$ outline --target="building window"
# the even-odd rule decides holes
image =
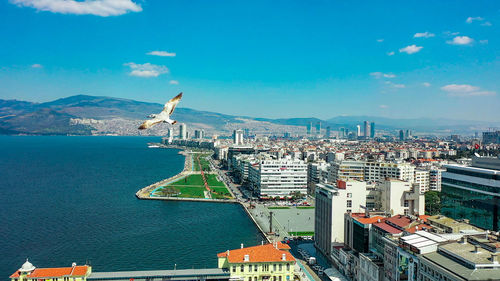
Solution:
[[[404,202],[404,207],[409,207],[409,202],[410,201],[406,200]]]
[[[254,281],[257,281],[258,279],[258,277],[254,277]]]
[[[241,265],[240,270],[240,272],[244,272],[244,265]]]
[[[282,276],[279,276],[279,281],[282,281]]]
[[[233,266],[232,272],[236,272],[236,266]]]
[[[255,265],[254,268],[254,272],[257,272],[258,270],[258,265]]]
[[[251,272],[252,270],[252,265],[248,265],[248,271]],[[251,281],[251,280],[250,279],[250,281]]]
[[[279,271],[282,271],[282,264],[279,264]],[[281,278],[281,277],[280,276],[280,278]]]
[[[286,264],[286,270],[289,271],[290,271],[290,264]]]
[[[352,193],[347,193],[347,198],[352,198]]]
[[[277,267],[277,265],[275,263],[273,266],[273,271],[276,271]]]
[[[268,264],[264,264],[263,267],[263,271],[269,271],[269,265]]]
[[[404,210],[404,215],[408,215],[409,214],[409,210],[407,209]]]
[[[352,200],[347,200],[347,208],[351,208],[352,206]]]

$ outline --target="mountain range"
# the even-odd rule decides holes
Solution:
[[[137,129],[137,125],[150,114],[161,112],[163,104],[144,102],[120,98],[83,95],[76,95],[47,102],[41,103],[13,100],[0,100],[0,134],[71,135],[113,134],[122,135],[138,135],[143,134],[164,135],[169,127],[159,125],[153,130],[142,132]],[[228,133],[235,128],[247,128],[255,133],[272,134],[279,134],[287,131],[300,134],[306,134],[305,126],[311,123],[315,126],[320,122],[323,130],[328,126],[334,131],[342,127],[354,130],[357,124],[362,125],[365,120],[376,123],[376,129],[392,133],[400,129],[410,129],[419,132],[433,134],[470,133],[477,131],[485,130],[490,127],[500,127],[500,122],[492,122],[427,118],[409,119],[395,119],[371,116],[339,116],[326,120],[314,118],[289,118],[273,119],[229,115],[180,107],[174,113],[173,118],[187,124],[189,129],[201,128],[211,133]]]

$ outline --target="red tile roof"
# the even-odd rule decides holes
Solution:
[[[227,251],[218,254],[217,257],[227,257],[230,264],[231,263],[245,263],[244,259],[245,255],[249,255],[249,262],[255,263],[256,262],[279,262],[283,261],[281,256],[285,253],[286,261],[295,261],[295,258],[287,251],[291,248],[286,244],[279,242],[277,244],[277,248],[272,244],[268,244],[245,248],[232,250],[229,251],[229,256]]]
[[[83,266],[68,267],[58,268],[37,268],[28,276],[31,278],[47,278],[52,277],[75,276],[84,276],[87,272],[90,266]],[[19,271],[17,271],[11,275],[10,278],[15,278],[19,277]]]
[[[386,218],[381,216],[365,217],[367,216],[363,213],[352,213],[351,215],[353,219],[354,219],[363,224],[370,224],[378,222],[378,220],[382,221]]]
[[[384,222],[380,222],[382,223],[376,223],[372,225],[376,227],[377,227],[383,230],[388,233],[393,234],[397,234],[402,232],[402,231],[394,227],[389,225]]]

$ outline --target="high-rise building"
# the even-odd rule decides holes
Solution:
[[[244,132],[241,130],[234,130],[233,133],[233,141],[235,145],[242,145],[244,142],[244,135],[243,137]]]
[[[180,124],[179,129],[179,139],[184,140],[188,139],[187,138],[187,128],[185,123],[181,123],[183,124]]]
[[[316,135],[320,135],[321,133],[321,122],[317,122],[319,123],[316,123]]]
[[[374,138],[375,136],[375,123],[373,122],[371,122],[370,127],[370,138]]]
[[[367,139],[370,137],[370,123],[368,121],[364,121],[364,138]]]
[[[331,136],[331,128],[332,127],[328,126],[326,128],[326,138],[330,138]]]
[[[344,213],[356,213],[363,212],[362,207],[366,205],[366,182],[353,180],[344,181],[338,180],[335,186],[328,184],[317,184],[315,194],[315,241],[316,247],[327,256],[331,253],[331,248],[332,242],[344,242]]]
[[[361,126],[359,125],[356,126],[357,130],[357,137],[361,137]]]
[[[309,122],[307,126],[307,135],[311,135],[312,131],[313,124],[311,123],[313,122]]]
[[[307,164],[299,160],[283,160],[263,160],[256,164],[249,167],[248,175],[250,183],[255,193],[262,197],[285,197],[292,196],[295,191],[307,196],[307,176],[308,168]]]
[[[472,157],[472,166],[454,165],[445,165],[446,171],[442,173],[442,185],[441,190],[442,204],[441,213],[455,219],[469,219],[470,223],[479,227],[496,231],[500,230],[500,156],[495,157]]]
[[[344,127],[341,127],[340,129],[340,133],[339,137],[341,138],[345,138],[347,135]]]
[[[194,138],[197,139],[203,139],[205,136],[204,130],[195,130],[194,133]]]
[[[483,132],[483,143],[486,144],[500,144],[500,131],[491,131],[487,132]]]
[[[400,141],[404,141],[405,139],[405,135],[403,130],[400,130],[399,133],[399,139]]]

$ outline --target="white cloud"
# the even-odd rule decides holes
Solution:
[[[376,72],[373,72],[369,74],[377,79],[382,78],[395,78],[396,76],[395,74],[389,73]]]
[[[44,67],[40,64],[32,64],[31,67],[34,68],[42,68]]]
[[[138,64],[131,62],[129,63],[125,63],[124,65],[130,67],[131,71],[129,75],[133,76],[142,77],[157,77],[162,74],[168,73],[169,71],[167,67],[160,65],[156,65],[148,63],[142,64]]]
[[[470,24],[471,23],[474,21],[482,21],[485,19],[481,17],[468,17],[466,20],[466,22]]]
[[[386,105],[380,105],[378,106],[382,109],[386,109],[390,106]]]
[[[81,1],[71,0],[10,0],[11,3],[21,7],[30,7],[40,11],[49,11],[55,13],[85,15],[91,15],[102,16],[104,17],[121,15],[130,12],[138,12],[142,11],[141,6],[130,0],[85,0]]]
[[[169,84],[175,85],[178,85],[180,83],[176,80],[171,80],[170,79]]]
[[[176,55],[176,53],[171,53],[164,51],[152,51],[146,54],[149,55],[160,56],[165,57],[175,57]]]
[[[479,42],[482,44],[488,44],[488,40],[480,40]]]
[[[491,22],[485,22],[480,25],[484,26],[492,26]]]
[[[389,52],[387,54],[388,56],[392,56],[396,53],[393,51]]]
[[[408,54],[413,54],[419,52],[423,47],[421,46],[411,45],[404,48],[399,49],[399,52],[404,52]]]
[[[433,37],[436,35],[432,33],[425,31],[427,32],[420,33],[416,33],[414,36],[414,38],[428,38]]]
[[[380,43],[384,41],[384,39],[377,39],[376,41]]]
[[[429,87],[432,85],[428,82],[424,82],[421,84],[425,87]]]
[[[448,92],[448,96],[464,97],[483,96],[487,96],[496,95],[496,92],[492,91],[489,91],[481,90],[480,87],[470,85],[466,84],[451,84],[441,87],[441,90]]]
[[[393,83],[389,81],[387,81],[384,83],[390,86],[390,87],[398,89],[403,88],[405,88],[405,85],[403,84],[399,84]]]
[[[471,44],[474,40],[471,38],[467,36],[455,36],[452,41],[447,41],[448,44],[457,45],[467,45]]]
[[[456,32],[447,31],[443,32],[444,35],[449,36],[455,36],[459,34],[459,32]]]

